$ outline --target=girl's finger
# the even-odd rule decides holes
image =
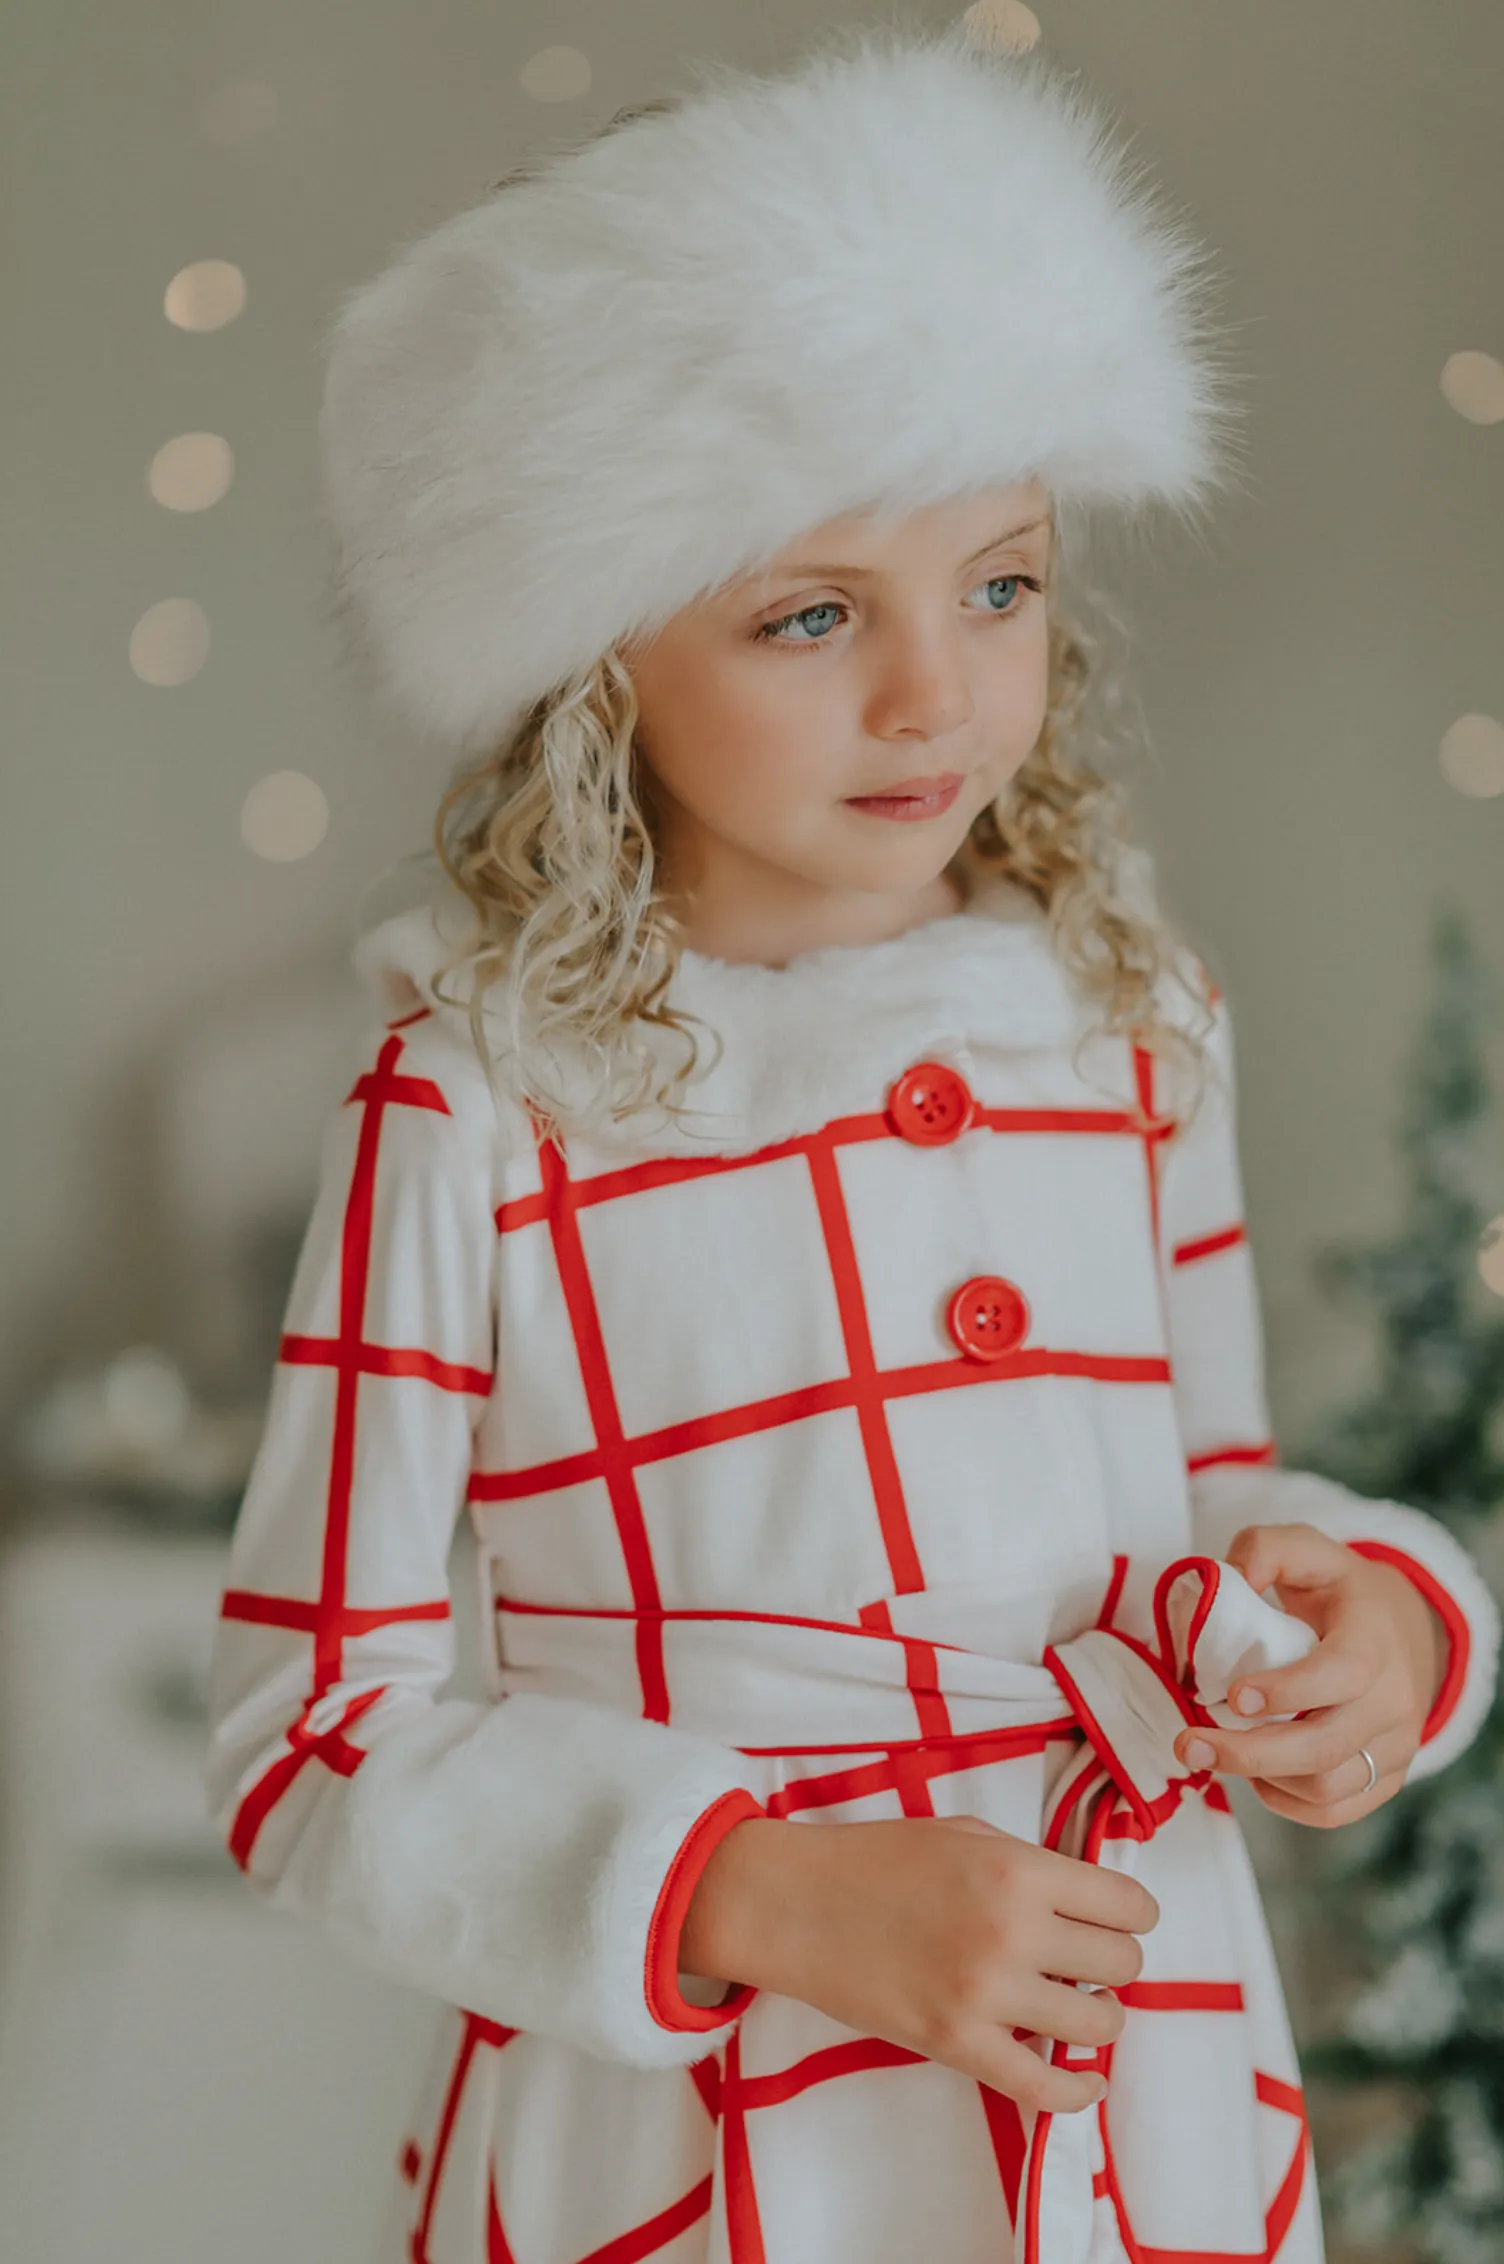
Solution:
[[[1041,1851],[1047,1865],[1053,1908],[1061,1917],[1133,1934],[1148,1932],[1156,1926],[1160,1917],[1159,1905],[1151,1893],[1126,1873],[1113,1871],[1050,1851]]]
[[[1225,1557],[1260,1595],[1271,1586],[1290,1592],[1317,1591],[1331,1586],[1352,1569],[1352,1558],[1345,1548],[1315,1527],[1299,1522],[1285,1525],[1250,1526],[1239,1531],[1225,1552]]]
[[[1262,1780],[1293,1799],[1314,1807],[1345,1803],[1368,1794],[1370,1771],[1363,1750],[1335,1768],[1309,1776],[1273,1777]],[[1366,1752],[1371,1753],[1380,1783],[1391,1776],[1403,1777],[1413,1752],[1413,1741],[1394,1731],[1376,1734],[1366,1742]]]
[[[1338,1768],[1362,1747],[1395,1726],[1393,1710],[1381,1706],[1376,1713],[1371,1697],[1316,1713],[1298,1721],[1257,1729],[1230,1731],[1196,1725],[1176,1738],[1175,1750],[1182,1763],[1193,1770],[1212,1768],[1229,1775],[1277,1780],[1316,1775]]]
[[[1143,1967],[1143,1953],[1136,1936],[1111,1928],[1057,1917],[1041,1941],[1041,1958],[1047,1970],[1073,1980],[1083,1981],[1117,1989],[1137,1979]]]
[[[1235,1712],[1254,1720],[1261,1716],[1296,1714],[1345,1704],[1361,1697],[1382,1673],[1384,1661],[1362,1642],[1348,1638],[1335,1631],[1305,1657],[1283,1668],[1241,1678],[1230,1687],[1229,1700]]]
[[[1126,2017],[1119,2000],[1110,1990],[1081,1989],[1041,1974],[1017,1990],[1015,1999],[1019,2020],[1037,2035],[1072,2045],[1098,2049],[1117,2040]]]
[[[1279,1787],[1260,1780],[1254,1780],[1254,1788],[1263,1804],[1276,1813],[1312,1828],[1334,1828],[1358,1820],[1383,1804],[1400,1789],[1404,1781],[1404,1771],[1382,1776],[1368,1794],[1332,1803],[1321,1804],[1301,1800]]]
[[[946,2059],[945,2064],[1028,2107],[1041,2112],[1074,2113],[1096,2104],[1106,2093],[1106,2080],[1098,2071],[1049,2065],[1040,2055],[1003,2029],[995,2029],[969,2048]]]

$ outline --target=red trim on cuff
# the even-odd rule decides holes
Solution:
[[[1429,1743],[1443,1728],[1455,1710],[1465,1683],[1471,1648],[1471,1631],[1465,1612],[1430,1570],[1401,1550],[1377,1540],[1356,1540],[1348,1544],[1355,1552],[1371,1560],[1387,1563],[1409,1578],[1441,1620],[1448,1638],[1449,1654],[1442,1680],[1422,1731],[1421,1744]]]
[[[645,1990],[648,2008],[659,2025],[674,2030],[709,2031],[740,2015],[756,1992],[751,1985],[735,1985],[720,2004],[710,2007],[693,2006],[683,1995],[678,1984],[678,1952],[682,1928],[695,1889],[712,1853],[730,1829],[744,1820],[768,1815],[765,1807],[745,1788],[733,1788],[713,1802],[699,1817],[686,1836],[662,1884],[648,1928],[645,1967]]]

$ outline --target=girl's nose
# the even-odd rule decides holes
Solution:
[[[872,735],[883,738],[911,736],[927,740],[941,738],[961,728],[972,716],[974,704],[959,641],[943,630],[927,630],[917,627],[897,632],[885,650],[869,700],[867,723]]]

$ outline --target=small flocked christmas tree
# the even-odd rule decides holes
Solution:
[[[1398,2240],[1428,2264],[1504,2264],[1504,1705],[1498,1702],[1475,1743],[1455,1764],[1324,1843],[1316,1897],[1334,1948],[1362,1976],[1329,2034],[1304,2054],[1308,2068],[1340,2085],[1383,2086],[1405,2106],[1397,2128],[1351,2153],[1325,2181],[1328,2219],[1357,2248]],[[1436,1514],[1486,1561],[1504,1493],[1504,1301],[1480,1279],[1479,1260],[1499,1198],[1481,1151],[1490,1095],[1482,1042],[1491,996],[1460,915],[1446,913],[1435,924],[1436,995],[1412,1058],[1400,1130],[1408,1203],[1399,1233],[1376,1247],[1334,1249],[1320,1263],[1326,1281],[1372,1307],[1379,1327],[1379,1371],[1372,1391],[1329,1423],[1299,1459],[1367,1495],[1402,1500]]]

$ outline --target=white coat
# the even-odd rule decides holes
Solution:
[[[1444,1618],[1451,1662],[1411,1776],[1441,1768],[1478,1730],[1494,1684],[1499,1620],[1469,1557],[1432,1518],[1278,1466],[1269,1437],[1254,1280],[1243,1223],[1225,1005],[1212,1044],[1219,1077],[1186,1133],[1156,1123],[1153,1061],[1100,1034],[1072,1061],[1084,1013],[1026,899],[1001,886],[891,942],[810,953],[779,970],[685,956],[673,994],[725,1037],[696,1132],[666,1124],[540,1147],[524,1112],[494,1104],[462,1015],[433,999],[444,940],[429,910],[388,920],[357,953],[389,1016],[329,1130],[260,1449],[238,1524],[215,1664],[212,1803],[250,1882],[366,1962],[454,2007],[393,2188],[392,2264],[965,2264],[1321,2258],[1300,2082],[1256,1890],[1225,1791],[1175,1762],[1171,1739],[1246,1663],[1294,1657],[1311,1638],[1219,1561],[1240,1525],[1305,1519],[1402,1567]],[[784,1997],[681,1982],[676,1935],[697,1876],[724,1829],[758,1812],[820,1821],[962,1813],[1140,1873],[1162,1905],[1098,2112],[1038,2119],[954,2072]],[[455,1656],[445,1563],[467,1506],[481,1557],[490,1699],[444,1697]]]

